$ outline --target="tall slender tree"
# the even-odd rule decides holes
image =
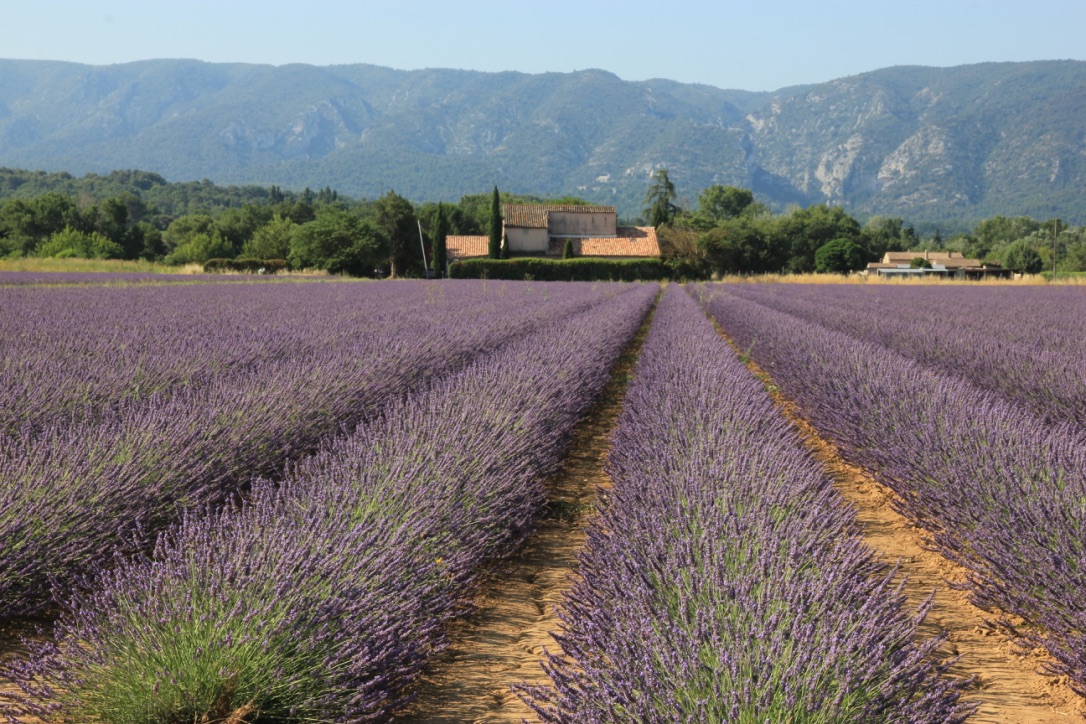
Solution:
[[[435,277],[440,278],[445,275],[447,262],[447,248],[446,243],[449,227],[444,204],[439,202],[433,230],[431,231],[432,243],[432,261]]]
[[[655,227],[671,222],[677,210],[674,200],[677,196],[674,184],[670,181],[667,169],[658,169],[653,176],[653,181],[646,193],[644,200],[645,207],[644,212],[650,224]]]
[[[500,196],[496,184],[493,190],[488,232],[489,236],[489,258],[496,259],[501,258],[502,252],[502,220]]]

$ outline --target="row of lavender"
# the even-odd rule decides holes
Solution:
[[[887,567],[875,561],[859,538],[850,510],[840,501],[823,469],[803,448],[797,435],[688,294],[672,285],[659,306],[636,367],[608,460],[614,488],[606,493],[580,565],[580,575],[562,607],[561,656],[551,656],[546,667],[554,685],[522,690],[541,718],[548,722],[847,721],[953,722],[962,720],[975,708],[958,700],[962,683],[940,676],[945,667],[933,658],[939,638],[916,644],[918,627],[927,607],[910,615]]]
[[[1068,676],[1074,689],[1086,695],[1086,526],[1086,440],[1077,424],[1046,424],[1022,406],[976,387],[964,378],[936,370],[879,345],[868,343],[742,298],[725,286],[702,291],[704,304],[719,323],[741,345],[752,347],[751,355],[815,425],[843,448],[847,455],[874,472],[901,496],[903,512],[930,531],[943,554],[969,568],[971,592],[977,604],[1017,614],[1029,624],[1018,632],[1045,646],[1054,658],[1053,670]]]
[[[120,285],[221,282],[282,281],[282,276],[205,274],[170,274],[146,272],[52,272],[0,271],[0,286],[81,285]]]
[[[1086,294],[1073,287],[969,287],[748,284],[729,287],[732,294],[887,348],[945,372],[965,377],[973,384],[1028,407],[1047,421],[1070,421],[1086,426]]]
[[[156,305],[182,302],[207,311],[212,323],[195,319],[180,334],[154,334],[155,317],[131,310],[144,337],[116,331],[115,342],[138,351],[118,358],[131,376],[156,367],[168,386],[171,370],[184,369],[202,377],[199,382],[177,383],[165,392],[105,406],[66,425],[56,424],[0,436],[0,618],[39,612],[49,607],[55,590],[71,586],[76,573],[101,562],[139,531],[148,536],[192,507],[223,504],[257,476],[278,476],[287,462],[313,451],[323,442],[375,412],[382,404],[464,364],[482,352],[523,335],[548,320],[561,318],[621,292],[618,286],[575,285],[556,295],[546,285],[455,283],[441,285],[439,297],[415,285],[343,285],[261,286],[183,290],[160,287],[167,300]],[[101,297],[102,325],[73,334],[73,348],[94,359],[94,332],[107,336],[124,313],[105,314]],[[116,305],[147,299],[145,289],[97,290]],[[260,323],[229,323],[252,313],[266,302],[276,311]],[[216,315],[189,295],[200,293],[225,309]],[[168,358],[178,349],[189,362],[173,368]],[[126,383],[123,373],[101,386],[113,390]],[[28,349],[39,337],[23,340]]]
[[[481,357],[423,393],[415,394],[302,463],[279,485],[258,484],[250,503],[218,514],[187,516],[183,525],[160,538],[154,554],[98,572],[87,593],[71,597],[57,629],[58,645],[36,646],[33,660],[5,672],[23,685],[31,700],[8,707],[10,715],[36,714],[48,720],[131,722],[168,721],[360,721],[386,717],[406,701],[405,691],[429,657],[443,646],[443,623],[463,608],[473,575],[483,561],[506,553],[524,539],[546,500],[543,480],[560,462],[575,423],[606,383],[613,365],[649,309],[657,289],[641,286]]]
[[[521,286],[511,300],[495,285],[487,289],[454,282],[437,288],[408,283],[368,284],[197,285],[165,288],[0,289],[0,339],[0,431],[26,438],[49,426],[61,426],[96,417],[118,407],[127,407],[180,390],[190,392],[228,374],[265,375],[264,366],[297,358],[314,359],[336,353],[339,345],[358,347],[396,334],[402,325],[423,338],[431,337],[435,325],[458,325],[450,313],[473,319],[502,303],[513,326],[533,320],[538,313],[567,312],[585,299],[583,289],[569,303],[546,299],[545,285]]]

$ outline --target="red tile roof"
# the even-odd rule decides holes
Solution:
[[[446,239],[446,248],[450,259],[462,259],[476,257],[485,257],[489,255],[489,236],[448,235]]]
[[[503,217],[506,226],[530,228],[548,228],[548,213],[553,212],[582,213],[616,213],[616,207],[610,206],[539,204],[505,204],[502,208]]]
[[[655,228],[651,227],[618,227],[616,237],[588,237],[572,239],[575,256],[598,257],[660,257],[660,250]],[[548,249],[548,256],[560,256],[565,245],[566,238],[551,238]]]

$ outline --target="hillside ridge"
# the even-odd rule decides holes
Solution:
[[[413,200],[451,200],[498,185],[506,191],[547,196],[578,195],[590,201],[617,205],[624,216],[637,215],[651,172],[667,167],[684,204],[692,205],[701,189],[716,183],[748,187],[774,208],[826,202],[861,216],[892,215],[916,220],[979,219],[994,215],[1060,216],[1071,223],[1086,223],[1086,126],[1086,61],[1043,61],[945,67],[899,66],[772,92],[729,90],[668,80],[624,81],[605,69],[539,74],[431,69],[407,71],[372,65],[270,65],[153,59],[103,67],[56,61],[0,60],[0,166],[82,173],[129,169],[153,171],[173,181],[210,179],[218,183],[333,188],[350,195],[375,198],[391,188]]]

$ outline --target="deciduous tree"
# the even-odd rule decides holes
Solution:
[[[721,221],[737,217],[753,203],[754,199],[752,190],[731,186],[715,185],[705,189],[699,196],[697,209],[693,215],[695,224],[710,228]]]
[[[762,221],[739,217],[721,223],[699,238],[699,244],[704,250],[709,263],[713,270],[721,274],[739,274],[778,272],[784,263],[786,249],[780,246],[780,238],[772,232],[770,225]]]
[[[296,227],[292,234],[288,259],[294,269],[316,268],[339,274],[349,274],[355,276],[368,276],[374,274],[374,269],[389,259],[388,244],[382,228],[375,222],[365,221],[349,211],[333,207],[322,207],[313,221]]]
[[[859,223],[839,207],[820,204],[803,209],[798,209],[778,220],[775,225],[776,231],[789,249],[787,271],[804,273],[815,271],[815,254],[817,249],[833,239],[842,238],[859,243],[861,229]]]
[[[815,253],[815,270],[821,273],[846,273],[862,269],[867,263],[867,253],[858,245],[846,238],[838,238],[830,241],[817,249]]]
[[[244,243],[242,253],[243,257],[262,259],[286,259],[290,252],[290,243],[293,232],[297,225],[290,219],[276,214],[269,222],[255,230],[251,238]]]
[[[91,259],[115,259],[123,257],[125,251],[122,246],[104,235],[96,231],[88,233],[65,226],[63,230],[54,233],[37,248],[37,255],[45,257],[77,257]]]
[[[1043,266],[1043,261],[1039,253],[1025,241],[1016,241],[1007,247],[1002,263],[1003,266],[1017,273],[1028,274],[1035,274],[1041,271]]]
[[[387,241],[389,254],[388,259],[389,270],[392,277],[400,276],[413,266],[422,267],[417,250],[412,254],[412,249],[418,250],[418,229],[412,204],[406,199],[391,190],[374,203],[375,219]]]

